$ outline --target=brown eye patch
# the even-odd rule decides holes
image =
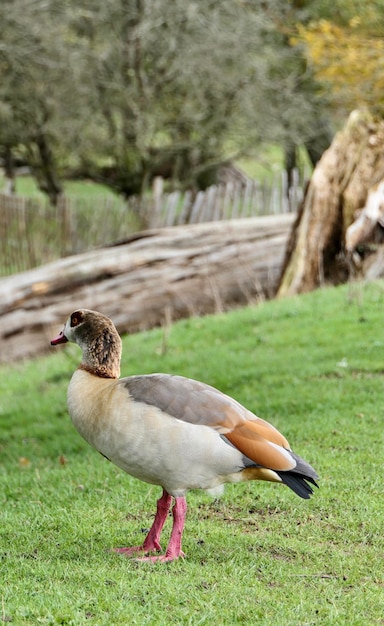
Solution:
[[[77,311],[71,314],[71,327],[74,327],[80,324],[83,320],[83,314],[81,311]]]

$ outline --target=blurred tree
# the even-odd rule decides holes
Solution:
[[[384,46],[383,33],[384,3],[378,0],[365,4],[344,0],[336,0],[332,3],[323,0],[318,6],[318,14],[311,14],[314,19],[304,24],[298,24],[297,35],[293,42],[303,44],[308,58],[316,77],[329,97],[330,104],[339,119],[343,119],[352,109],[364,107],[383,118],[384,112]]]
[[[73,148],[78,129],[75,122],[78,100],[73,100],[71,86],[72,75],[70,58],[63,46],[63,19],[65,2],[47,2],[43,0],[6,0],[0,4],[0,20],[2,27],[0,42],[0,143],[8,177],[12,178],[15,159],[29,165],[40,189],[55,203],[62,190],[61,177],[67,162],[68,152]]]
[[[285,35],[277,30],[274,16],[284,5],[279,1],[271,2],[267,13],[262,2],[249,3],[228,1],[220,3],[198,0],[187,4],[182,0],[166,4],[160,1],[126,0],[119,2],[113,1],[103,5],[88,3],[87,10],[73,7],[72,29],[83,45],[86,58],[83,81],[90,86],[92,116],[97,122],[100,143],[97,150],[83,154],[83,171],[127,194],[140,193],[155,175],[162,175],[188,186],[203,187],[213,182],[218,168],[223,162],[265,142],[297,144],[314,137],[313,120],[318,112],[320,100],[310,96],[314,85],[301,89],[302,68],[297,61],[298,51],[284,44]],[[109,158],[99,158],[107,153]]]
[[[266,142],[283,144],[292,154],[292,147],[305,143],[311,149],[315,161],[325,146],[328,130],[323,121],[324,99],[318,96],[315,82],[304,64],[301,48],[290,46],[286,28],[292,16],[292,6],[282,0],[262,1],[224,0],[220,3],[209,0],[175,0],[171,3],[154,0],[85,0],[81,3],[71,0],[5,0],[1,3],[0,68],[2,79],[0,86],[0,142],[5,155],[17,151],[31,166],[41,188],[55,201],[60,192],[62,176],[70,171],[102,181],[126,196],[144,191],[154,176],[162,175],[188,187],[203,187],[214,181],[219,165]]]
[[[280,118],[283,124],[296,132],[288,132],[281,142],[285,152],[285,166],[290,180],[293,171],[297,166],[299,158],[299,149],[304,145],[310,161],[314,167],[332,141],[333,130],[329,112],[327,95],[321,91],[313,70],[307,61],[303,48],[293,36],[296,32],[298,24],[307,22],[320,6],[312,0],[291,0],[282,7],[281,4],[268,5],[268,12],[275,25],[275,37],[276,43],[284,52],[285,61],[279,71],[290,76],[292,88],[300,105],[292,108],[285,105],[293,97],[289,94],[279,93],[276,104],[280,112]]]

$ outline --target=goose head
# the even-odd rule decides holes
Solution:
[[[82,359],[80,368],[101,377],[112,378],[118,378],[120,374],[120,363],[122,346],[120,337],[112,321],[104,315],[98,312],[86,309],[81,309],[73,312],[68,318],[61,333],[56,338],[51,341],[51,345],[56,345],[68,342],[76,343],[82,349]]]

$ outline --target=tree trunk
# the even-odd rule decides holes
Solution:
[[[15,165],[13,156],[12,147],[8,145],[4,145],[3,160],[4,174],[5,180],[4,193],[9,195],[13,195],[16,190],[15,177]]]
[[[221,311],[274,295],[280,273],[285,247],[294,216],[290,214],[173,227],[144,232],[122,244],[73,256],[0,280],[0,362],[10,362],[18,358],[33,356],[49,349],[49,340],[62,326],[68,315],[75,309],[81,307],[99,310],[113,318],[120,332],[131,332],[166,324],[178,318]]]
[[[40,160],[40,164],[37,166],[36,175],[40,190],[47,194],[52,204],[56,206],[59,198],[63,190],[61,182],[59,180],[56,164],[55,165],[53,154],[46,136],[43,132],[36,137],[36,144]]]
[[[354,221],[357,211],[364,207],[369,190],[384,177],[384,122],[376,122],[365,112],[356,112],[351,114],[344,129],[336,135],[330,147],[323,155],[314,171],[312,178],[306,191],[303,203],[289,241],[278,291],[278,295],[282,296],[310,291],[326,283],[336,284],[347,279],[350,269],[350,265],[344,252],[346,228]]]

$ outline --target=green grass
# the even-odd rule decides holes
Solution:
[[[248,176],[262,182],[273,183],[278,175],[284,170],[284,155],[280,146],[272,144],[260,146],[254,154],[238,160],[236,163]],[[73,181],[68,180],[64,182],[64,192],[67,197],[82,198],[97,198],[98,196],[115,197],[114,193],[109,187],[86,180]],[[28,197],[45,197],[38,188],[36,182],[32,176],[27,175],[23,175],[16,178],[16,194]],[[310,171],[310,166],[305,149],[300,149],[299,154],[299,168],[307,167]],[[5,181],[3,173],[0,170],[0,192],[4,187]]]
[[[238,160],[237,164],[249,177],[262,181],[273,181],[277,173],[281,173],[284,168],[284,155],[282,150],[279,146],[269,145],[267,146],[262,146],[258,149],[256,154],[249,157],[245,157]]]
[[[2,369],[0,379],[0,516],[0,618],[18,626],[53,625],[210,625],[256,624],[266,626],[362,626],[384,623],[384,559],[383,412],[384,334],[383,329],[384,283],[321,290],[302,297],[270,302],[226,314],[187,320],[172,326],[163,351],[164,332],[160,329],[124,338],[123,374],[169,371],[201,379],[229,393],[275,425],[289,438],[293,448],[316,467],[321,477],[321,486],[310,501],[300,500],[288,489],[276,484],[254,483],[228,486],[221,501],[212,501],[205,493],[190,493],[184,545],[187,558],[170,564],[141,564],[110,552],[110,547],[140,543],[151,521],[160,489],[138,482],[103,459],[83,442],[72,426],[66,412],[65,397],[68,380],[81,354],[73,344],[44,358]],[[168,522],[163,543],[167,542]]]
[[[257,150],[253,155],[246,158],[239,159],[236,164],[250,177],[263,183],[271,184],[276,183],[276,179],[279,179],[285,167],[284,158],[284,153],[281,146],[271,144],[259,146]],[[298,152],[298,161],[297,166],[301,173],[301,178],[305,174],[307,177],[312,168],[307,154],[305,148],[300,148]]]
[[[109,197],[116,197],[116,195],[109,187],[86,180],[79,181],[64,181],[64,192],[67,197],[84,198],[97,198],[98,196]],[[22,196],[44,198],[46,197],[39,189],[34,178],[29,175],[24,175],[16,177],[16,194]],[[0,170],[0,191],[4,188],[5,182],[3,173]]]

